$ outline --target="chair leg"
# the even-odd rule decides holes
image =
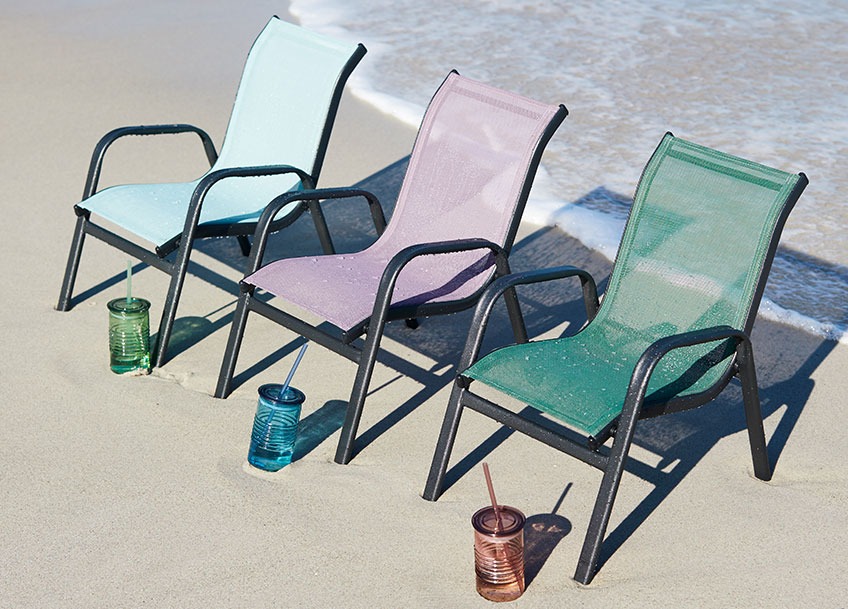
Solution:
[[[241,292],[231,325],[229,337],[221,367],[214,397],[219,398],[225,398],[230,394],[232,387],[232,381],[241,344],[244,333],[249,312],[249,300],[252,296],[250,292]]]
[[[616,438],[610,460],[605,470],[579,559],[574,579],[581,584],[589,584],[595,575],[602,545],[611,514],[613,505],[621,479],[627,450],[616,450],[616,444],[623,442]]]
[[[335,457],[335,462],[341,464],[348,464],[352,457],[356,435],[364,406],[368,388],[373,371],[383,331],[383,324],[377,323],[370,327],[360,358],[356,376],[348,405],[345,419]]]
[[[755,476],[764,481],[770,481],[772,474],[765,437],[761,407],[758,391],[752,348],[750,342],[742,342],[737,351],[738,355],[739,375],[742,386],[743,401]]]
[[[443,422],[423,495],[424,500],[435,501],[441,496],[452,450],[460,422],[463,408],[461,401],[463,391],[455,381]]]
[[[513,333],[517,343],[526,343],[529,339],[520,305],[515,288],[511,287],[505,291],[503,297],[505,302]]]
[[[324,254],[330,255],[335,253],[334,245],[321,207],[317,201],[309,201],[307,204]]]
[[[71,307],[71,302],[74,285],[80,261],[85,238],[85,226],[88,219],[83,215],[79,215],[77,220],[68,258],[67,264],[58,302],[56,309],[60,311],[68,311]]]
[[[171,279],[168,292],[166,296],[165,305],[161,319],[157,336],[157,344],[152,364],[153,368],[165,365],[167,349],[176,316],[177,306],[187,271],[192,244],[192,236],[183,236],[174,265],[171,271]]]
[[[251,244],[249,238],[245,235],[238,235],[237,240],[241,250],[243,256],[248,257],[251,251]]]
[[[595,574],[600,556],[600,552],[624,469],[624,465],[633,439],[641,402],[644,397],[644,391],[647,386],[647,378],[641,386],[641,396],[635,396],[629,391],[623,407],[606,466],[577,566],[574,579],[583,584],[590,583]]]

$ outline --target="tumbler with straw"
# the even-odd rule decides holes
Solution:
[[[266,471],[276,472],[291,463],[302,405],[305,400],[305,394],[291,385],[291,381],[308,345],[306,342],[301,348],[283,384],[264,384],[259,389],[259,398],[254,419],[248,456],[248,462],[253,466]]]
[[[483,462],[483,467],[491,504],[477,511],[473,516],[476,589],[481,596],[492,601],[509,601],[520,597],[524,590],[524,551],[523,530],[525,518],[522,512],[515,508],[497,503],[488,464]]]
[[[107,304],[109,312],[109,329],[110,367],[113,372],[120,374],[129,373],[148,373],[150,368],[149,327],[149,315],[150,301],[132,296],[132,262],[127,260],[126,280],[126,297],[110,300]]]

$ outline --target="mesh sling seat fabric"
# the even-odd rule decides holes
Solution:
[[[771,478],[757,388],[750,334],[782,228],[787,217],[807,183],[805,175],[785,173],[679,139],[667,133],[644,170],[622,238],[609,284],[600,308],[591,275],[569,266],[500,277],[481,297],[452,392],[423,496],[435,501],[443,491],[450,455],[464,407],[470,408],[601,469],[604,474],[574,577],[585,585],[594,577],[601,547],[637,420],[703,405],[717,396],[734,376],[740,379],[755,475],[764,481]],[[517,336],[517,344],[499,348],[477,359],[490,311],[500,294],[519,285],[576,276],[582,280],[589,323],[573,336],[528,342]],[[517,399],[545,417],[522,416],[494,400],[499,391]],[[484,397],[472,392],[475,381],[494,389]],[[547,425],[546,418],[563,425]],[[612,438],[609,450],[602,446]]]
[[[120,127],[105,135],[94,149],[82,201],[75,206],[77,222],[57,310],[69,310],[85,235],[90,234],[172,276],[160,324],[153,366],[163,364],[194,239],[236,235],[245,255],[250,251],[249,239],[265,206],[282,193],[315,188],[343,89],[348,77],[366,52],[364,46],[334,40],[273,17],[257,38],[249,51],[220,154],[205,131],[189,124]],[[127,135],[194,133],[200,137],[212,168],[195,181],[180,183],[118,185],[96,191],[106,150],[114,141]],[[333,252],[333,245],[319,208],[310,202],[292,202],[275,221],[274,231],[289,225],[309,207],[324,251]],[[103,219],[155,247],[150,249],[94,222],[93,218]],[[174,262],[165,259],[176,251]]]
[[[355,253],[281,259],[260,267],[263,239],[257,229],[251,274],[245,277],[216,391],[218,398],[229,395],[248,312],[255,311],[359,364],[335,460],[346,464],[352,457],[354,441],[385,322],[448,313],[470,308],[493,276],[509,272],[507,259],[543,148],[568,112],[564,106],[547,105],[463,77],[452,71],[433,97],[421,124],[390,223],[381,233],[370,247]],[[336,326],[333,331],[324,331],[254,297],[257,289],[303,309]],[[276,205],[286,205],[286,200],[305,196],[320,198],[362,195],[361,191],[326,190],[288,195]],[[269,222],[275,210],[269,206],[265,220]],[[364,345],[352,344],[365,333]],[[377,206],[374,221],[383,218]],[[523,326],[523,321],[514,317],[512,322]]]

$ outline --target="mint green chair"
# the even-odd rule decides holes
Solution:
[[[250,250],[247,235],[253,234],[265,205],[284,193],[316,187],[343,88],[349,76],[366,52],[363,46],[337,41],[273,17],[254,42],[247,58],[220,156],[206,132],[191,125],[160,125],[117,128],[103,137],[94,149],[82,201],[75,206],[77,221],[57,309],[69,311],[85,235],[91,235],[172,276],[160,323],[153,365],[163,365],[194,240],[209,237],[236,236],[246,256]],[[96,191],[106,150],[118,138],[130,135],[187,133],[199,135],[212,168],[197,180],[181,183],[120,185]],[[321,212],[315,203],[296,202],[288,206],[277,218],[272,229],[276,231],[292,223],[309,208],[324,252],[333,253],[333,245]],[[138,240],[126,238],[96,222],[95,218],[136,236]],[[174,261],[165,259],[176,251]],[[136,241],[152,244],[153,249]]]
[[[568,266],[507,276],[493,283],[479,302],[449,404],[424,493],[425,499],[436,500],[442,492],[450,454],[464,407],[475,410],[602,470],[604,474],[575,575],[577,581],[586,584],[594,577],[599,555],[637,420],[700,406],[714,399],[734,376],[740,378],[755,475],[765,481],[771,477],[757,387],[750,334],[784,222],[808,182],[804,174],[785,173],[679,139],[667,133],[644,170],[625,229],[609,284],[599,309],[592,276]],[[576,276],[582,281],[589,323],[574,336],[520,343],[498,349],[479,359],[480,346],[492,307],[503,292],[518,285]],[[479,382],[532,407],[563,426],[544,425],[471,391]]]

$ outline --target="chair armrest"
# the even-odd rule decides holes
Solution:
[[[290,165],[268,165],[264,166],[240,167],[219,169],[206,174],[198,183],[192,194],[187,213],[183,234],[186,235],[193,231],[198,224],[201,211],[202,203],[209,190],[217,183],[225,179],[232,178],[260,177],[295,173],[307,189],[314,188],[314,181],[312,177],[302,170]]]
[[[471,238],[438,242],[431,242],[409,246],[400,251],[390,260],[381,277],[371,318],[371,323],[381,325],[386,321],[389,308],[391,304],[391,297],[399,275],[403,268],[414,259],[422,256],[465,252],[480,249],[489,249],[495,255],[497,276],[509,274],[507,254],[503,247],[485,239],[479,238]]]
[[[657,340],[644,351],[635,365],[628,390],[628,397],[631,392],[640,393],[643,399],[650,378],[656,366],[662,358],[672,351],[682,348],[717,341],[733,339],[736,344],[745,343],[750,344],[750,339],[744,331],[735,329],[729,326],[723,325],[668,336]]]
[[[506,260],[506,252],[503,247],[485,239],[479,238],[462,239],[418,244],[406,247],[395,255],[389,262],[383,274],[383,279],[392,274],[396,277],[404,267],[415,258],[427,255],[458,253],[480,249],[488,249],[499,258]],[[508,274],[508,268],[503,268],[501,274]]]
[[[681,348],[724,340],[733,340],[736,344],[738,353],[741,347],[744,364],[752,364],[751,357],[751,341],[746,332],[723,325],[668,336],[657,340],[646,349],[640,357],[635,366],[628,387],[620,419],[624,420],[637,417],[644,401],[650,379],[658,363],[670,352]],[[628,423],[620,423],[621,427]]]
[[[256,271],[261,266],[271,225],[277,213],[286,206],[297,201],[307,202],[315,217],[320,219],[325,231],[329,233],[317,206],[322,200],[361,197],[365,198],[368,203],[372,218],[378,235],[382,234],[386,226],[386,220],[381,206],[376,196],[369,191],[353,188],[333,188],[317,189],[313,188],[302,191],[288,192],[273,199],[266,207],[257,222],[249,261],[246,276]]]
[[[211,167],[217,159],[217,153],[213,142],[208,134],[201,129],[189,124],[167,124],[165,125],[152,125],[130,126],[117,128],[104,135],[96,145],[93,152],[84,189],[83,199],[90,197],[95,193],[99,180],[106,151],[119,138],[132,135],[140,136],[149,135],[189,133],[196,133],[201,140]]]
[[[584,270],[573,266],[562,266],[509,274],[496,279],[483,293],[477,305],[471,324],[471,329],[457,370],[464,371],[477,359],[488,322],[497,300],[509,289],[521,285],[526,285],[576,276],[580,278],[587,315],[589,322],[593,319],[599,307],[596,284],[591,274]]]

